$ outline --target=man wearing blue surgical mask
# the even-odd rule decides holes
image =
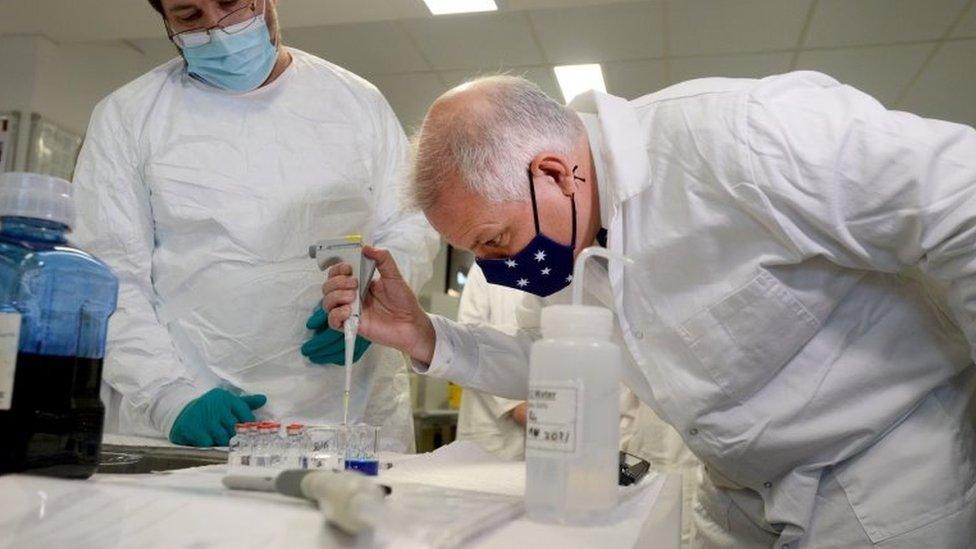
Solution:
[[[187,64],[187,70],[190,75],[214,86],[232,91],[242,92],[251,91],[267,81],[275,79],[291,61],[291,56],[286,49],[277,47],[280,42],[280,32],[271,37],[269,26],[276,26],[275,10],[267,10],[267,1],[229,0],[219,3],[224,13],[214,26],[205,28],[195,27],[174,32],[173,28],[180,29],[203,16],[202,12],[192,6],[182,5],[173,10],[178,14],[182,12],[187,15],[181,20],[177,14],[178,23],[167,24],[171,39],[180,49]],[[264,4],[264,13],[258,8]]]
[[[80,220],[75,239],[106,261],[121,278],[119,307],[110,324],[103,393],[108,409],[107,430],[168,437],[174,443],[198,446],[225,445],[238,422],[269,419],[307,423],[338,422],[342,415],[344,341],[341,334],[329,328],[315,302],[323,277],[307,254],[309,244],[326,237],[356,233],[394,250],[414,289],[428,278],[437,239],[422,216],[402,212],[395,187],[407,155],[406,138],[387,102],[371,84],[327,61],[282,45],[275,0],[149,0],[181,55],[113,93],[96,107],[74,179]],[[387,448],[408,451],[413,445],[408,381],[401,357],[395,351],[358,340],[349,417],[383,427],[381,435]]]

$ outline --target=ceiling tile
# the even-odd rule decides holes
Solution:
[[[672,81],[676,83],[692,79],[708,77],[759,78],[788,71],[792,57],[791,53],[770,53],[766,54],[751,54],[728,56],[676,58],[671,61],[671,73]]]
[[[41,33],[58,42],[145,38],[153,38],[165,34],[159,17],[145,0],[0,0],[0,33]],[[391,4],[392,0],[288,0],[279,3],[278,10],[283,28],[298,26],[323,25],[393,19],[410,13],[398,9]]]
[[[670,51],[672,55],[720,54],[788,49],[796,47],[811,0],[748,0],[726,1],[702,0],[684,0],[670,3]]]
[[[446,90],[440,78],[435,72],[389,75],[371,75],[367,79],[379,88],[393,108],[405,130],[409,134],[419,126],[428,108],[438,96]]]
[[[422,0],[385,0],[393,10],[397,13],[397,17],[401,19],[411,18],[430,17],[430,12]]]
[[[870,94],[887,106],[891,106],[901,92],[914,76],[933,47],[930,43],[908,45],[805,51],[799,57],[796,69],[817,70]]]
[[[947,42],[933,59],[909,92],[901,108],[924,116],[965,123],[976,127],[976,103],[973,99],[976,95],[976,71],[972,71],[973,61],[976,57],[976,39],[971,40]]]
[[[545,64],[542,55],[532,38],[527,18],[523,13],[499,12],[487,14],[470,14],[404,21],[403,25],[417,43],[423,54],[437,70],[477,69],[486,70],[495,70],[503,66],[528,66]]]
[[[662,8],[656,1],[580,8],[540,10],[530,12],[530,18],[539,41],[549,61],[555,64],[571,64],[659,57],[663,55]]]
[[[500,0],[499,4],[511,10],[520,10],[550,8],[559,8],[594,5],[605,5],[619,3],[623,0]],[[639,0],[647,2],[647,0]]]
[[[394,19],[398,14],[398,10],[393,7],[388,0],[330,0],[326,1],[318,0],[287,0],[278,4],[278,10],[281,21],[284,28],[307,25],[325,25],[362,22]]]
[[[523,77],[535,83],[548,95],[558,101],[562,101],[562,96],[551,67],[522,67],[504,71],[504,74]],[[459,85],[470,79],[480,76],[491,74],[477,71],[446,71],[441,73],[441,77],[447,84],[449,88]]]
[[[966,15],[958,28],[953,32],[953,37],[976,37],[976,6],[972,6]]]
[[[956,19],[968,0],[820,0],[810,26],[805,47],[815,47],[889,43],[936,39],[942,36]]]
[[[414,72],[431,70],[429,66],[406,33],[397,22],[378,22],[361,24],[298,28],[284,30],[284,41],[288,44],[328,60],[355,72],[369,74]]]
[[[165,36],[165,30],[158,16],[146,2],[133,2],[129,0],[105,0],[83,2],[64,0],[0,0],[0,34],[28,34],[39,33],[58,43],[73,41],[102,41],[130,37],[154,37]]]
[[[668,85],[665,61],[650,60],[648,61],[629,61],[605,63],[604,72],[608,93],[629,99],[633,99],[654,92]]]

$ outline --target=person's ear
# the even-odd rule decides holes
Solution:
[[[568,197],[573,195],[577,189],[577,183],[573,173],[573,165],[570,164],[569,159],[560,154],[551,152],[544,152],[537,155],[532,161],[530,168],[534,177],[540,176],[547,176],[551,182],[555,183],[560,189],[563,194]]]

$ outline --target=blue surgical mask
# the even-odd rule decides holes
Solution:
[[[572,281],[572,277],[577,228],[576,209],[574,196],[570,197],[572,208],[572,236],[571,243],[567,245],[556,242],[541,232],[532,176],[529,170],[529,182],[536,235],[522,250],[510,257],[497,259],[475,259],[489,283],[524,291],[542,297],[546,297],[567,287]],[[576,176],[574,167],[574,179],[586,181]]]
[[[277,51],[271,41],[270,34],[262,13],[245,29],[237,33],[230,34],[214,29],[210,42],[201,46],[182,48],[183,55],[187,63],[187,69],[189,74],[213,86],[235,92],[246,92],[258,88],[272,72],[277,56]]]

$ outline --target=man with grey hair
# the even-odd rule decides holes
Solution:
[[[707,469],[698,515],[699,544],[709,547],[970,547],[976,538],[976,451],[973,346],[976,341],[976,131],[969,127],[888,110],[869,96],[816,72],[799,72],[761,79],[705,79],[683,83],[630,102],[595,91],[582,95],[566,110],[524,80],[492,77],[453,89],[434,103],[419,134],[412,194],[432,225],[453,245],[474,251],[489,281],[548,296],[569,284],[573,257],[596,240],[634,263],[612,263],[590,292],[607,292],[632,361],[624,377],[631,390],[679,432]],[[409,353],[419,371],[504,396],[525,398],[530,330],[511,337],[489,329],[460,325],[422,311],[387,251],[370,248],[382,277],[372,282],[362,313],[362,336]],[[346,267],[338,267],[323,288],[331,326],[338,327],[347,318],[355,284]]]

